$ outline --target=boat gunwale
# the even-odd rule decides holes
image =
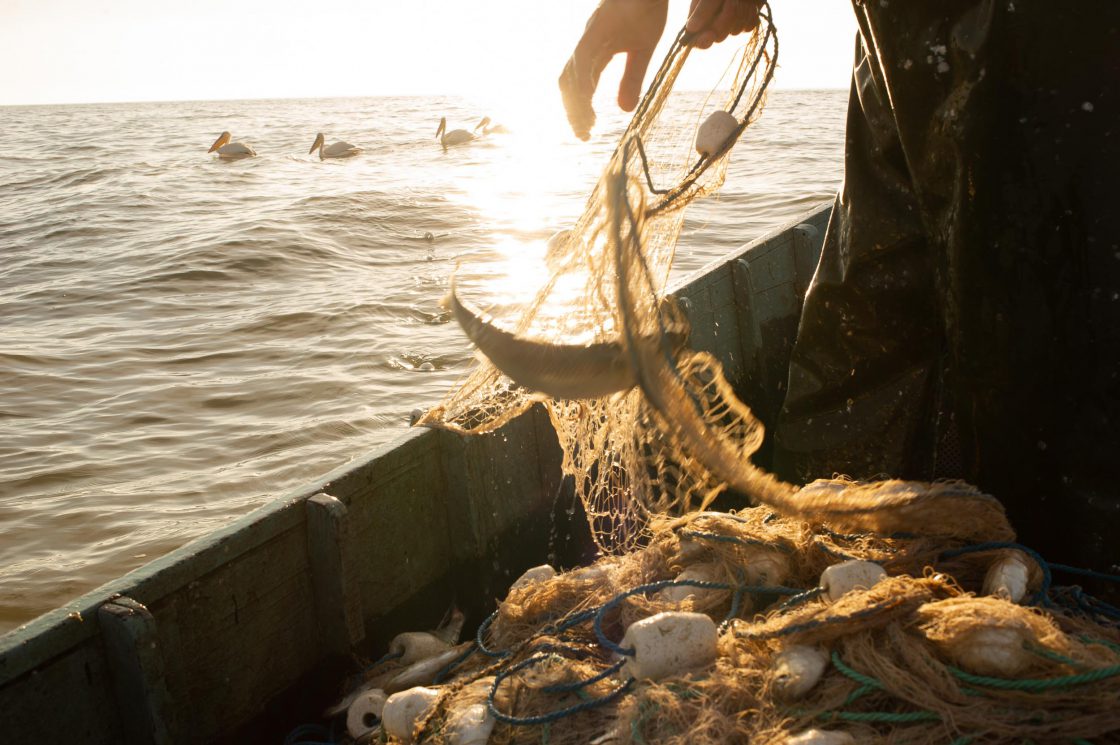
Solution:
[[[323,492],[334,482],[358,470],[367,468],[390,453],[419,440],[430,439],[425,448],[440,448],[436,430],[421,429],[408,431],[390,441],[371,449],[366,455],[343,464],[310,483],[288,490],[221,528],[193,539],[182,546],[115,579],[96,587],[70,602],[35,618],[0,637],[0,688],[99,634],[97,611],[103,604],[117,597],[126,596],[148,605],[160,601],[226,564],[306,522],[304,502],[310,497]]]

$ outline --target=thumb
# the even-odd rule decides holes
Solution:
[[[625,111],[629,112],[634,110],[639,100],[642,90],[644,79],[654,48],[650,47],[628,51],[625,69],[620,83],[618,97],[618,105]]]

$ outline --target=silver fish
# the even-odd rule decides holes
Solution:
[[[485,313],[461,300],[457,294],[453,276],[448,304],[459,324],[478,349],[503,373],[519,385],[557,399],[571,400],[600,398],[631,389],[637,384],[629,352],[621,341],[599,342],[584,345],[558,344],[523,338],[497,327]],[[682,348],[687,334],[670,332],[666,338],[675,352]],[[651,338],[645,338],[638,341],[652,346],[659,342]]]

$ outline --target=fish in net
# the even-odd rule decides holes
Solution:
[[[687,205],[721,186],[732,146],[761,113],[778,57],[777,35],[768,4],[762,8],[760,23],[740,55],[730,90],[717,108],[713,93],[696,112],[694,130],[684,130],[666,112],[690,104],[688,97],[674,94],[674,84],[690,53],[686,32],[679,32],[588,199],[583,216],[559,239],[548,280],[513,327],[506,328],[460,296],[453,278],[449,303],[455,316],[484,358],[463,384],[416,422],[466,433],[492,432],[540,400],[546,407],[564,453],[562,470],[572,478],[600,551],[625,553],[648,539],[651,517],[705,508],[728,487],[786,514],[808,517],[842,528],[888,533],[914,523],[950,534],[976,528],[977,512],[985,526],[1006,524],[1002,508],[995,499],[969,488],[894,483],[866,485],[838,481],[818,482],[800,490],[755,466],[750,459],[763,442],[764,427],[737,396],[714,356],[688,348],[688,319],[664,293]],[[694,148],[694,131],[706,130],[704,145]]]

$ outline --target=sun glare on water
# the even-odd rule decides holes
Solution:
[[[587,145],[572,137],[556,96],[520,100],[517,107],[486,108],[494,122],[504,125],[509,132],[489,135],[463,149],[462,154],[474,162],[455,176],[457,183],[448,192],[477,214],[482,226],[492,235],[488,247],[462,256],[457,276],[461,293],[498,318],[503,326],[514,329],[524,310],[551,280],[555,257],[550,257],[549,237],[573,226],[610,147],[610,139]],[[563,277],[556,283],[533,331],[539,335],[573,309],[564,305],[575,298],[587,279],[577,274]]]

